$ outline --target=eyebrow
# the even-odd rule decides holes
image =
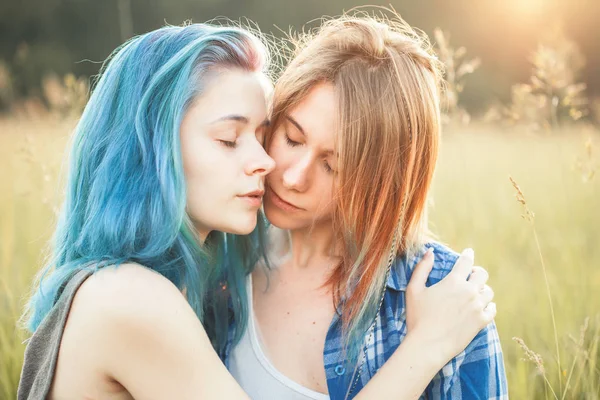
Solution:
[[[293,124],[305,137],[306,135],[303,129],[299,123],[290,116],[289,115],[285,115],[285,118],[289,120],[289,122]],[[325,150],[324,154],[328,156],[330,155],[334,155],[339,156],[335,151],[330,149],[331,150]]]
[[[212,122],[211,121],[211,125],[220,122],[227,121],[231,121],[240,122],[244,124],[248,124],[250,120],[246,117],[241,115],[233,114],[229,115],[227,115],[217,119]],[[270,123],[269,119],[265,119],[259,126],[259,128],[264,127],[266,127],[270,125]]]
[[[307,136],[306,135],[301,125],[294,119],[291,116],[287,115],[286,114],[286,119],[291,123],[305,136]]]

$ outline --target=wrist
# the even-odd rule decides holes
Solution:
[[[436,373],[452,358],[439,340],[432,340],[427,336],[414,331],[408,333],[403,340],[404,345],[414,350],[421,360],[427,369],[430,369]]]

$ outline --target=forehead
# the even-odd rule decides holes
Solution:
[[[329,83],[320,83],[311,89],[303,100],[295,107],[291,110],[289,114],[294,120],[300,124],[303,129],[306,136],[312,140],[316,140],[330,142],[335,139],[337,120],[337,99],[334,86]]]
[[[252,122],[261,123],[267,117],[267,106],[265,78],[261,73],[249,72],[241,70],[226,70],[220,72],[210,79],[203,93],[198,96],[190,110],[196,117],[203,120],[210,121],[224,115],[239,115],[249,118]]]

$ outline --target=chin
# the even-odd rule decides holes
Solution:
[[[232,225],[225,230],[225,232],[238,235],[247,235],[253,232],[256,227],[257,223],[257,213],[254,213],[250,215],[241,215],[237,217]]]
[[[264,208],[264,212],[266,217],[271,224],[278,228],[287,230],[291,230],[301,228],[304,224],[294,218],[292,218],[283,211],[272,205],[265,204]]]

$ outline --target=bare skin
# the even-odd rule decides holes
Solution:
[[[337,258],[322,254],[318,257],[310,257],[310,264],[301,267],[294,265],[295,260],[289,257],[267,275],[262,268],[257,268],[252,275],[254,310],[264,346],[263,348],[272,364],[283,374],[301,385],[318,392],[327,393],[327,384],[323,362],[323,351],[326,335],[335,313],[333,305],[331,288],[323,286],[332,267],[338,262]],[[314,230],[311,235],[319,235]],[[326,248],[320,249],[325,254]]]
[[[169,398],[186,399],[242,399],[247,397],[229,374],[213,349],[202,325],[182,294],[172,283],[162,276],[135,263],[101,270],[87,279],[76,293],[61,343],[56,372],[50,398],[55,399],[165,399]]]

